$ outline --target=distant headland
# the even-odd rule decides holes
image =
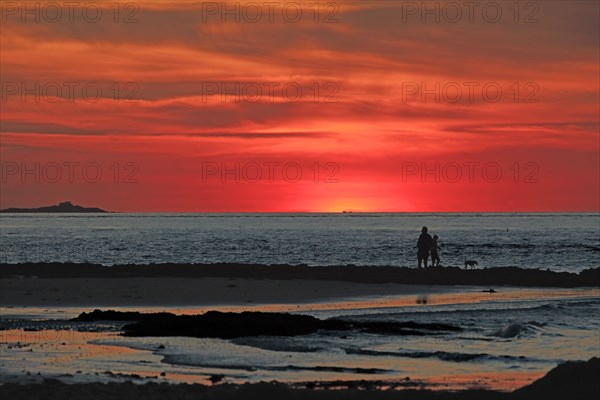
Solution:
[[[99,208],[92,207],[92,208],[71,204],[73,203],[69,201],[65,201],[60,203],[56,205],[34,208],[9,208],[0,210],[0,213],[106,213],[109,212]]]

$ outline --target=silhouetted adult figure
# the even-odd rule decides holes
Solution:
[[[438,243],[438,239],[439,239],[438,235],[434,235],[433,237],[432,244],[430,251],[431,259],[432,263],[432,267],[439,267],[440,265],[440,259],[439,255],[438,250],[442,250]]]
[[[428,227],[423,227],[421,231],[422,232],[418,239],[417,246],[418,250],[417,252],[418,264],[418,268],[422,268],[421,267],[422,260],[424,263],[424,267],[427,267],[430,249],[431,249],[433,242],[432,236],[428,234]]]

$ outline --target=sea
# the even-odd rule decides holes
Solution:
[[[427,225],[430,234],[439,236],[441,266],[463,266],[466,259],[477,261],[480,268],[511,266],[577,272],[587,268],[600,266],[600,213],[594,213],[329,213],[204,213],[178,214],[108,213],[104,214],[0,214],[1,263],[52,262],[96,263],[101,265],[167,263],[305,264],[311,266],[351,265],[368,266],[416,266],[416,243],[422,227]]]
[[[450,389],[480,388],[511,390],[533,382],[561,362],[600,357],[600,296],[597,288],[557,289],[495,287],[496,293],[483,293],[480,287],[451,287],[451,294],[427,295],[428,288],[423,286],[423,296],[416,292],[394,298],[385,295],[356,299],[339,299],[347,303],[289,305],[289,312],[327,318],[382,322],[444,323],[459,327],[459,331],[404,335],[358,332],[323,332],[293,337],[245,337],[232,340],[182,337],[122,337],[122,322],[85,323],[69,321],[87,308],[35,307],[0,307],[0,350],[2,354],[1,382],[35,382],[49,377],[68,382],[122,381],[147,382],[196,382],[209,384],[210,376],[221,375],[224,382],[239,383],[275,380],[300,385],[307,382],[376,382],[384,388],[392,383],[411,388]],[[455,214],[356,213],[316,214],[1,214],[1,263],[48,262],[88,262],[101,264],[196,263],[301,264],[326,267],[330,265],[416,266],[416,242],[422,226],[440,237],[442,265],[462,265],[465,259],[477,260],[480,268],[514,266],[576,272],[600,265],[600,217],[597,213]],[[170,311],[179,314],[202,313],[207,309],[156,307],[135,307],[142,312]],[[271,310],[273,305],[247,304],[245,310]]]

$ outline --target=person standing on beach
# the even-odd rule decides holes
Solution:
[[[433,241],[432,237],[428,233],[428,228],[424,226],[421,231],[422,232],[418,239],[417,246],[418,250],[417,252],[418,264],[418,268],[422,268],[421,267],[422,260],[424,263],[424,267],[426,268],[428,263],[429,253],[432,246]]]
[[[441,250],[441,248],[438,244],[438,236],[434,235],[432,240],[431,253],[432,267],[436,267],[440,265],[440,258],[437,250]]]

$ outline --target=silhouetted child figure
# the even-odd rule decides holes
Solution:
[[[438,244],[438,236],[434,234],[432,241],[431,249],[430,252],[431,252],[432,266],[435,267],[440,265],[440,258],[437,250],[441,250],[441,248]]]
[[[418,253],[417,251],[418,264],[418,268],[421,268],[422,261],[424,261],[424,267],[427,267],[430,249],[431,249],[433,240],[431,236],[427,233],[429,228],[423,227],[417,243]]]

